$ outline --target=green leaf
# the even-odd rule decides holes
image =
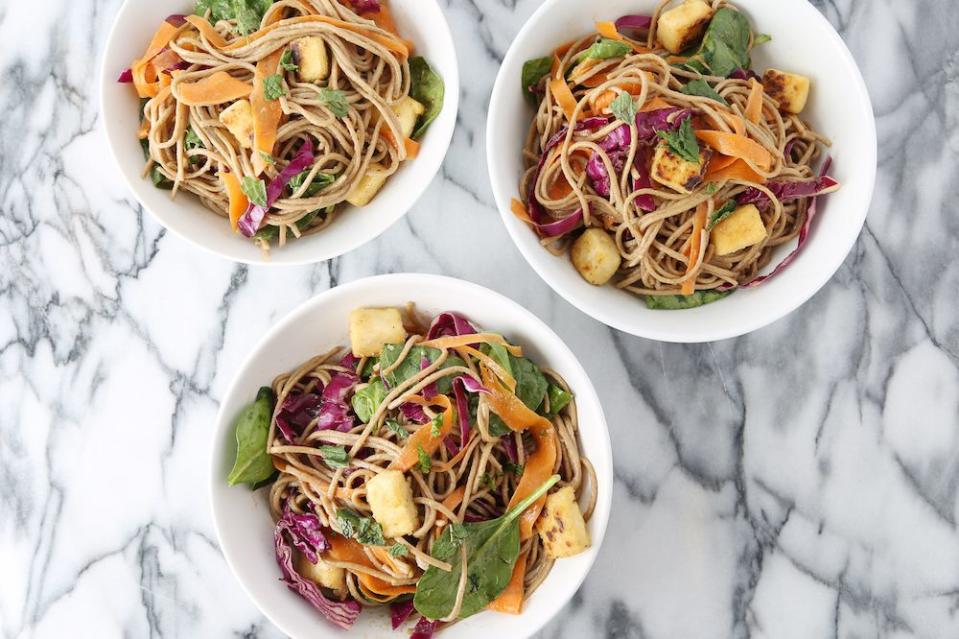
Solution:
[[[708,98],[728,107],[730,104],[703,79],[697,79],[690,82],[682,88],[682,93],[687,95],[698,96]]]
[[[354,394],[351,401],[353,409],[359,419],[364,423],[368,423],[378,407],[383,401],[388,393],[384,384],[380,378],[376,378],[366,386]]]
[[[297,71],[299,67],[294,60],[293,55],[291,49],[287,48],[282,55],[280,59],[280,65],[284,70],[292,72]]]
[[[682,310],[694,308],[715,302],[728,296],[733,291],[720,291],[710,290],[708,291],[699,291],[689,296],[671,295],[657,296],[647,295],[645,299],[648,308],[655,310]]]
[[[264,96],[269,100],[276,100],[283,96],[288,94],[288,92],[281,75],[277,74],[273,74],[263,79],[263,86]]]
[[[731,215],[737,208],[735,200],[729,200],[721,207],[715,211],[710,218],[707,225],[706,230],[710,231],[719,223]]]
[[[320,453],[327,465],[332,468],[342,468],[348,466],[349,460],[349,456],[344,446],[324,445],[319,447]]]
[[[686,118],[677,131],[664,131],[660,130],[656,131],[657,135],[666,142],[671,151],[683,159],[690,162],[696,163],[700,163],[700,148],[692,127],[691,118]]]
[[[266,163],[271,165],[275,165],[275,160],[272,155],[263,151],[258,151],[259,155]]]
[[[267,203],[266,185],[263,180],[248,176],[244,176],[241,181],[241,188],[251,202],[259,206],[266,207]]]
[[[409,436],[409,432],[399,424],[396,420],[392,419],[387,419],[385,422],[386,427],[391,431],[397,434],[399,441],[405,441]]]
[[[443,80],[422,57],[414,57],[409,62],[411,78],[410,96],[425,107],[424,113],[419,116],[416,126],[410,136],[414,139],[419,139],[442,110],[445,94],[445,85]]]
[[[495,361],[514,377],[516,381],[515,395],[528,407],[532,410],[537,410],[542,403],[547,390],[548,382],[539,367],[528,358],[512,356],[503,346],[496,344],[484,344],[482,349]],[[497,437],[513,432],[498,415],[491,413],[489,417],[489,431],[491,436]]]
[[[418,465],[419,469],[422,474],[428,474],[431,470],[431,458],[429,454],[427,454],[422,445],[417,445]]]
[[[631,124],[636,119],[637,107],[633,97],[629,94],[624,92],[614,99],[610,106],[611,111],[617,119],[627,124]]]
[[[321,103],[325,106],[337,117],[341,118],[346,117],[349,113],[349,103],[345,94],[342,90],[330,89],[326,87],[320,89],[319,98]]]
[[[719,184],[715,182],[708,182],[704,190],[707,195],[712,195],[719,191]]]
[[[335,181],[337,176],[331,173],[318,172],[304,192],[301,197],[312,197],[327,187]],[[313,168],[309,168],[291,178],[289,185],[292,193],[294,193],[300,188]]]
[[[219,21],[233,19],[234,15],[232,0],[197,0],[194,14],[202,16],[206,15],[207,11],[210,11],[210,21],[214,24]]]
[[[508,460],[504,462],[504,469],[518,478],[522,476],[525,469],[524,465],[515,463]]]
[[[359,376],[363,379],[368,379],[372,374],[374,368],[378,362],[379,357],[373,356],[367,358],[363,368],[359,373]]]
[[[188,150],[192,150],[205,147],[201,139],[192,127],[191,125],[187,130],[184,137],[185,148]]]
[[[409,554],[408,548],[404,545],[400,543],[395,543],[389,548],[389,552],[390,556],[395,557],[403,557]]]
[[[414,346],[403,360],[395,369],[385,376],[385,380],[390,388],[394,388],[411,377],[419,373],[421,369],[421,361],[424,356],[432,363],[441,355],[441,351],[430,347]],[[383,347],[380,357],[381,370],[388,368],[396,361],[403,349],[404,344],[388,344]],[[449,394],[452,390],[452,376],[447,376],[436,381],[437,391],[442,394]],[[442,367],[443,369],[458,366],[465,366],[465,362],[461,358],[454,356],[448,356]]]
[[[435,438],[441,436],[441,428],[443,421],[443,415],[439,414],[434,417],[431,422],[431,436]]]
[[[552,64],[552,57],[543,57],[529,60],[524,63],[521,75],[522,90],[525,98],[534,107],[539,103],[540,97],[536,91],[542,79],[550,73]]]
[[[549,400],[549,415],[552,416],[557,414],[571,402],[572,398],[572,394],[564,390],[560,387],[554,384],[549,384],[547,392]]]
[[[740,12],[729,7],[723,7],[715,13],[705,33],[699,49],[681,66],[700,73],[724,77],[728,77],[734,70],[750,68],[749,43],[751,36],[751,29],[748,19]]]
[[[227,479],[230,485],[241,483],[255,484],[270,477],[274,471],[272,459],[267,450],[267,443],[275,399],[272,389],[268,387],[261,387],[253,403],[242,411],[235,425],[235,434],[237,447],[234,465]]]
[[[451,565],[451,570],[447,572],[430,565],[418,581],[414,598],[414,608],[428,619],[440,619],[449,615],[455,605],[459,582],[464,569],[461,547],[465,547],[467,584],[458,618],[463,619],[483,610],[504,590],[509,581],[520,550],[520,530],[518,518],[527,508],[549,490],[560,478],[554,475],[529,496],[501,517],[483,522],[461,524],[462,528],[447,526],[433,545],[432,556]]]
[[[625,56],[631,51],[631,47],[624,42],[605,38],[602,38],[584,51],[578,54],[574,59],[578,62],[588,59],[597,59],[602,60]]]
[[[386,542],[380,524],[370,517],[363,517],[351,509],[341,508],[336,512],[336,524],[339,531],[343,536],[354,539],[360,543],[367,545],[385,546]]]
[[[754,48],[761,45],[772,41],[772,37],[767,34],[759,34],[754,37],[752,47]]]
[[[242,35],[246,35],[259,29],[263,17],[266,11],[272,4],[274,0],[197,0],[195,14],[203,16],[209,9],[211,22],[215,23],[224,20],[236,20],[238,32]]]

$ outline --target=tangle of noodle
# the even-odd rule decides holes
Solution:
[[[633,127],[630,146],[619,172],[599,142],[622,124],[615,118],[600,129],[575,131],[549,154],[535,184],[529,185],[548,140],[568,125],[567,117],[548,85],[530,127],[523,151],[526,169],[521,180],[520,193],[532,192],[552,219],[558,220],[581,208],[586,227],[600,227],[612,234],[623,262],[613,284],[638,295],[672,295],[680,293],[682,281],[693,276],[696,290],[724,289],[749,283],[768,266],[777,247],[794,241],[804,225],[810,197],[782,202],[762,184],[732,179],[700,185],[686,195],[655,183],[649,188],[631,191],[630,186],[639,175],[633,164],[642,144]],[[580,83],[592,77],[605,78],[593,89],[580,84],[570,87],[577,103],[573,118],[579,121],[589,112],[590,104],[607,89],[622,93],[617,84],[624,80],[643,85],[635,100],[638,109],[657,97],[676,107],[688,109],[709,129],[733,132],[727,117],[742,119],[748,137],[768,151],[774,161],[768,171],[749,166],[768,181],[796,181],[816,178],[814,169],[829,142],[795,115],[781,113],[777,102],[765,94],[761,120],[754,124],[743,117],[750,89],[748,81],[698,74],[669,65],[668,52],[656,45],[656,27],[660,15],[673,0],[661,0],[656,10],[645,43],[652,53],[637,53],[614,59],[599,60],[576,80]],[[706,232],[701,235],[703,242],[699,254],[689,257],[696,208],[706,201],[709,215],[749,187],[757,188],[768,196],[773,204],[760,213],[768,235],[763,241],[731,255],[717,256]],[[610,179],[610,193],[607,198],[595,192],[586,173],[584,158],[599,153]],[[704,78],[729,104],[728,108],[709,98],[687,95],[680,91],[690,80]],[[576,65],[575,56],[597,40],[595,33],[575,41],[560,58],[561,77]],[[541,243],[556,256],[569,250],[573,236],[541,239]],[[653,195],[657,209],[647,212],[638,207],[636,200],[641,195]],[[549,186],[565,178],[570,192],[551,197]],[[730,4],[725,0],[711,0],[713,11]]]

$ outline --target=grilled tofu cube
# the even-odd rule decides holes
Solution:
[[[397,343],[405,341],[407,334],[402,321],[402,316],[397,308],[360,308],[352,311],[350,315],[350,332],[351,348],[354,355],[358,357],[374,356],[380,354],[384,344]]]
[[[410,137],[414,129],[419,116],[425,112],[425,106],[410,97],[406,97],[390,107],[399,120],[401,131],[405,137]]]
[[[250,102],[244,98],[236,101],[220,113],[219,120],[230,132],[237,140],[242,148],[252,148],[254,136],[254,123],[252,109]]]
[[[681,193],[688,194],[703,182],[703,173],[706,163],[705,152],[701,145],[699,162],[691,162],[675,154],[665,142],[661,142],[656,149],[651,167],[651,178],[657,182]]]
[[[315,36],[307,36],[299,38],[291,43],[291,49],[294,61],[299,67],[297,73],[300,80],[306,82],[318,82],[326,79],[329,74],[330,66],[325,44],[322,38]]]
[[[794,114],[800,114],[804,109],[808,100],[811,84],[810,78],[804,76],[785,72],[774,69],[768,69],[763,77],[763,84],[765,92],[778,102],[781,110]]]
[[[320,586],[334,592],[341,600],[347,593],[345,578],[345,569],[332,566],[319,558],[315,565],[302,553],[297,553],[295,561],[295,568],[299,574]]]
[[[684,3],[661,14],[657,27],[657,37],[660,43],[669,51],[674,54],[679,53],[691,45],[702,36],[712,17],[712,8],[702,0],[686,0]]]
[[[590,547],[590,537],[584,519],[571,486],[566,486],[547,497],[546,503],[536,524],[536,528],[541,537],[547,556],[551,558],[560,558],[574,556]]]
[[[383,186],[390,175],[383,166],[377,163],[374,163],[369,166],[367,172],[347,195],[346,201],[355,206],[363,206],[369,203]]]
[[[738,208],[728,217],[716,225],[711,232],[711,240],[716,250],[716,255],[723,256],[732,254],[763,241],[767,236],[767,232],[758,208],[751,203]]]
[[[385,470],[366,482],[367,490],[366,498],[372,510],[373,518],[382,526],[384,537],[393,538],[410,534],[418,528],[418,516],[410,486],[403,472],[396,470]]]
[[[619,268],[622,260],[621,255],[613,239],[604,230],[597,228],[589,228],[573,242],[570,253],[571,259],[576,269],[587,282],[599,286],[606,284],[615,274]]]

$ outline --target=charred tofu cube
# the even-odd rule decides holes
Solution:
[[[343,599],[347,593],[345,578],[345,572],[343,568],[335,567],[325,562],[320,557],[315,565],[302,553],[297,553],[295,567],[300,575],[322,587],[334,592],[338,598]]]
[[[410,97],[406,97],[390,107],[398,119],[400,124],[400,129],[405,137],[410,137],[414,129],[419,116],[425,112],[425,108],[422,104]]]
[[[369,203],[383,186],[390,175],[382,165],[375,163],[370,165],[366,173],[347,195],[346,201],[355,206],[363,206]]]
[[[811,80],[805,76],[785,72],[774,69],[768,69],[763,77],[763,84],[765,92],[779,104],[781,110],[793,114],[798,114],[803,111],[807,103],[811,86]]]
[[[237,140],[242,148],[252,148],[254,135],[254,123],[252,109],[250,102],[244,98],[235,102],[220,113],[219,120]]]
[[[418,528],[418,516],[410,486],[403,472],[396,470],[385,470],[366,482],[367,491],[366,498],[371,508],[373,517],[381,526],[385,537],[394,538],[410,534]]]
[[[651,178],[657,182],[681,193],[688,194],[703,182],[703,172],[706,163],[705,152],[701,147],[699,162],[692,162],[677,155],[665,142],[661,142],[656,149],[651,168]]]
[[[571,259],[576,269],[587,282],[599,286],[606,284],[615,274],[619,268],[622,260],[620,252],[613,239],[604,230],[597,228],[589,228],[573,242],[570,253]]]
[[[300,80],[306,82],[318,82],[324,80],[328,77],[330,69],[329,59],[323,39],[317,36],[306,36],[293,41],[291,48],[294,61],[299,67],[297,73]]]
[[[541,537],[547,556],[551,558],[561,558],[573,556],[590,547],[590,537],[583,516],[578,504],[572,487],[566,486],[547,497],[546,503],[536,524],[536,528]]]
[[[684,3],[661,14],[657,26],[657,37],[660,43],[670,52],[676,54],[686,49],[702,36],[712,16],[712,8],[702,0],[686,0]]]
[[[354,355],[358,357],[378,356],[385,344],[404,342],[407,335],[399,310],[395,308],[360,308],[352,311],[350,315],[350,332],[351,348]]]
[[[738,208],[728,217],[716,225],[711,232],[711,240],[716,250],[716,254],[720,256],[730,255],[763,241],[767,236],[767,232],[758,208],[751,203]]]

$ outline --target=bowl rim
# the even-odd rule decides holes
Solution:
[[[271,250],[268,257],[261,255],[257,258],[234,255],[216,248],[193,234],[184,232],[167,223],[162,216],[145,202],[134,183],[129,179],[108,131],[106,106],[110,101],[108,90],[115,81],[111,79],[111,51],[116,40],[120,38],[120,27],[128,13],[132,13],[134,4],[141,0],[123,0],[113,19],[100,55],[100,64],[96,67],[100,77],[96,92],[99,135],[104,141],[116,171],[136,201],[160,226],[188,244],[209,254],[238,264],[259,265],[271,267],[298,266],[317,264],[345,255],[377,239],[411,211],[421,199],[440,171],[451,146],[459,111],[460,81],[458,55],[446,15],[438,0],[416,0],[432,3],[441,19],[441,28],[432,30],[430,34],[444,50],[443,55],[450,58],[449,71],[443,78],[445,87],[444,109],[449,109],[453,114],[444,130],[437,131],[434,135],[440,135],[434,147],[440,150],[433,161],[435,165],[419,188],[419,193],[404,206],[393,207],[371,235],[355,234],[335,247],[321,251],[315,250],[297,258],[285,257],[282,250]],[[159,0],[173,4],[187,4],[192,0]]]
[[[523,323],[545,336],[543,342],[552,342],[548,350],[557,352],[568,361],[574,373],[583,379],[583,388],[576,391],[577,396],[587,395],[597,408],[594,418],[603,460],[601,466],[591,457],[597,479],[597,499],[594,516],[599,515],[591,541],[591,552],[584,568],[575,578],[566,582],[574,584],[567,599],[550,615],[541,617],[539,623],[530,623],[516,639],[529,638],[557,616],[569,599],[573,597],[592,570],[603,544],[611,515],[614,477],[614,462],[608,425],[602,403],[589,375],[573,351],[551,327],[530,310],[503,294],[470,281],[448,276],[423,273],[392,273],[364,277],[323,291],[302,302],[277,321],[259,339],[232,373],[232,378],[220,401],[211,435],[211,444],[207,459],[208,471],[207,497],[217,543],[233,577],[258,610],[278,628],[290,637],[296,638],[294,629],[265,609],[236,569],[237,558],[224,542],[224,522],[218,517],[217,492],[222,489],[225,481],[218,464],[219,448],[230,427],[230,415],[226,414],[228,399],[238,391],[242,375],[260,355],[267,344],[285,332],[302,317],[333,300],[357,294],[385,283],[416,290],[418,286],[427,287],[440,283],[490,297],[500,305],[513,307],[523,318]]]
[[[737,325],[724,328],[705,327],[697,334],[647,326],[641,321],[624,319],[620,314],[608,312],[604,306],[590,304],[576,292],[576,288],[551,275],[552,268],[541,253],[548,253],[538,246],[527,246],[520,233],[532,232],[510,212],[509,201],[516,193],[516,184],[504,185],[498,177],[492,149],[496,148],[500,106],[512,80],[506,77],[506,69],[513,66],[521,43],[529,39],[544,16],[556,10],[555,6],[568,0],[546,0],[527,19],[513,39],[498,71],[490,97],[486,131],[487,169],[496,206],[513,243],[540,278],[561,297],[585,314],[617,330],[640,337],[667,343],[709,343],[743,336],[772,324],[788,316],[818,293],[836,274],[857,242],[868,216],[875,190],[878,165],[878,139],[873,105],[862,73],[846,43],[821,12],[806,0],[785,0],[806,13],[807,19],[815,23],[839,49],[842,63],[848,66],[853,81],[849,89],[855,99],[862,102],[869,114],[865,119],[867,139],[864,144],[868,156],[856,164],[863,172],[868,195],[858,208],[858,231],[850,236],[832,255],[824,275],[812,281],[810,286],[777,307],[777,311],[766,314],[746,314]],[[684,311],[669,311],[676,314]]]

